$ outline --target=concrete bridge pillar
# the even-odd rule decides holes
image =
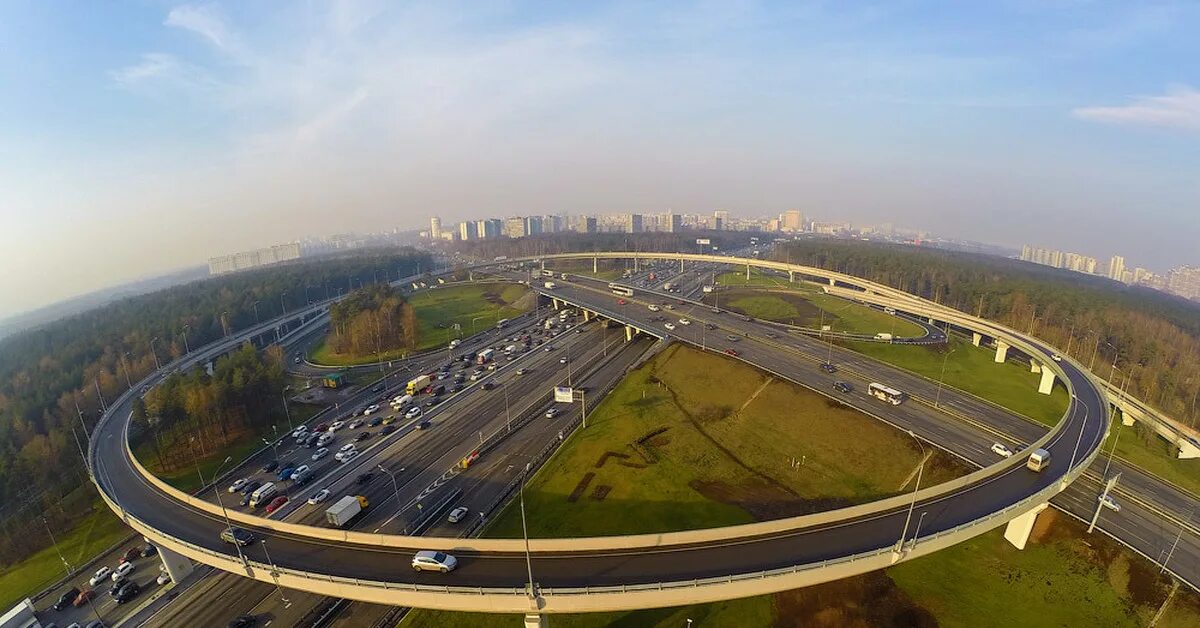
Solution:
[[[591,319],[591,312],[585,309],[586,310],[582,310],[584,322],[589,322]]]
[[[541,260],[540,261],[540,270],[545,270],[545,260],[543,259]]]
[[[932,317],[928,317],[927,320],[928,324],[933,325],[937,324],[936,323],[934,318]]]
[[[177,584],[183,581],[194,569],[193,563],[187,558],[179,554],[157,545],[158,553],[165,569],[171,578],[173,583]]]
[[[1047,503],[1043,503],[1026,513],[1010,521],[1007,525],[1004,536],[1015,548],[1023,550],[1027,543],[1029,537],[1038,515],[1050,505]]]
[[[633,327],[627,325],[625,328],[625,337],[627,342],[631,342],[636,331]]]
[[[679,259],[680,267],[679,272],[682,274],[684,271],[684,259],[681,255],[680,261]]]
[[[788,271],[789,277],[789,283],[794,283],[795,281],[795,272],[790,270]]]
[[[747,283],[750,279],[750,275],[751,267],[748,263],[746,266],[746,279]]]
[[[832,277],[828,279],[828,282],[830,286],[836,286],[836,280]]]
[[[1183,438],[1178,438],[1176,443],[1179,449],[1178,458],[1181,459],[1191,459],[1200,458],[1200,448],[1190,441]]]
[[[598,274],[598,257],[594,257],[593,260],[593,274]]]
[[[1005,342],[1001,340],[996,340],[996,352],[994,361],[997,363],[1004,363],[1006,360],[1008,350],[1010,346]]]
[[[977,332],[972,332],[972,344],[978,348],[981,344],[983,338],[981,334]]]
[[[544,615],[533,613],[527,613],[524,617],[524,628],[548,628],[548,618]]]
[[[1056,377],[1054,372],[1048,368],[1041,368],[1041,377],[1038,389],[1039,393],[1049,395],[1053,389]]]
[[[1121,416],[1122,423],[1124,426],[1131,427],[1135,424],[1136,420],[1130,413],[1123,409],[1119,409]]]
[[[1038,373],[1042,372],[1042,365],[1035,360],[1031,359],[1030,364],[1030,369],[1032,373]]]
[[[560,308],[560,301],[556,298],[552,298],[552,303],[555,310],[559,310]]]

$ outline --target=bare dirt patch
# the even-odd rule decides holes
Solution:
[[[875,628],[879,627],[914,628],[932,628],[939,625],[930,612],[919,606],[883,572],[874,572],[819,585],[780,593],[774,596],[777,614],[774,625],[779,628],[789,627],[821,628],[830,627]]]

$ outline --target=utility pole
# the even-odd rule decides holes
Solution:
[[[1099,497],[1095,511],[1088,528],[1087,532],[1090,534],[1094,529],[1098,520],[1101,511],[1110,492],[1116,485],[1122,474],[1118,473],[1106,481],[1104,489]]]

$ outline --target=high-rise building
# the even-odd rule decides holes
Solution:
[[[683,223],[681,215],[668,212],[662,216],[662,222],[660,226],[661,230],[673,233],[677,233],[681,232]]]
[[[526,231],[527,235],[535,235],[543,233],[543,221],[541,216],[529,216],[525,218],[526,224]]]
[[[626,232],[631,233],[639,233],[643,232],[643,226],[642,215],[638,214],[629,214],[627,219]]]
[[[210,275],[218,275],[301,258],[301,249],[299,241],[287,244],[279,245],[222,256],[214,257],[209,259],[209,269]]]
[[[574,231],[582,233],[596,233],[597,229],[597,219],[593,216],[580,215],[574,217],[572,228]]]
[[[1125,259],[1121,256],[1113,255],[1110,260],[1108,270],[1108,278],[1121,281],[1123,278],[1125,267]]]
[[[505,236],[512,238],[518,238],[527,235],[526,228],[526,223],[524,217],[510,217],[505,219],[502,231]]]
[[[1200,300],[1200,266],[1181,266],[1168,271],[1166,279],[1167,290],[1172,293],[1193,300]]]
[[[477,228],[474,221],[464,221],[459,223],[459,239],[463,241],[472,240],[476,239],[477,233]]]
[[[723,230],[729,228],[729,211],[725,210],[717,210],[713,212],[713,230]]]
[[[802,213],[798,210],[787,210],[780,217],[780,226],[783,231],[800,232],[804,230],[804,218]]]
[[[442,235],[441,228],[441,219],[435,216],[430,219],[430,238],[434,240],[441,239]]]
[[[544,233],[557,233],[565,230],[565,221],[563,216],[557,215],[547,215],[543,217],[542,227]]]

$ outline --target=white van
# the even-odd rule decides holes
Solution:
[[[268,482],[257,489],[252,493],[249,507],[256,508],[265,504],[275,497],[278,491],[274,483]]]
[[[1039,448],[1032,452],[1027,462],[1027,468],[1033,471],[1038,472],[1048,467],[1051,461],[1051,455],[1049,451],[1045,449]]]

